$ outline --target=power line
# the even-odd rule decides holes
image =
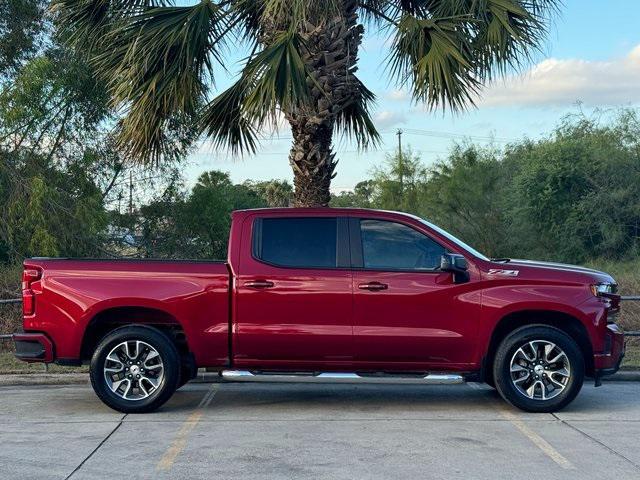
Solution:
[[[454,139],[458,138],[479,141],[491,141],[501,143],[507,143],[515,141],[517,139],[504,137],[484,136],[468,135],[451,132],[443,132],[414,129],[405,129],[404,132],[409,134],[442,138]]]
[[[466,139],[478,141],[489,141],[499,143],[508,143],[519,140],[517,138],[507,137],[502,137],[487,135],[470,135],[461,133],[446,131],[440,131],[406,128],[401,130],[406,134],[425,136],[449,139]],[[270,136],[261,140],[265,141],[293,140],[292,136]],[[381,130],[381,134],[395,133],[397,136],[397,130]]]
[[[352,153],[361,154],[368,154],[372,152],[393,153],[397,153],[397,147],[392,149],[382,149],[360,150],[342,150],[338,149],[332,151],[335,153],[340,154],[348,154]],[[412,148],[413,153],[424,153],[445,155],[449,153],[443,150],[439,150],[417,149]],[[254,157],[263,156],[270,156],[274,155],[281,156],[288,156],[290,152],[264,152],[256,153]]]

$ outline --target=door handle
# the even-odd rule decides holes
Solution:
[[[256,281],[251,281],[244,283],[244,286],[250,288],[257,289],[261,289],[270,288],[274,287],[274,283],[270,281],[264,280],[254,280]]]
[[[362,290],[377,291],[385,290],[389,287],[387,286],[389,285],[378,282],[372,282],[360,284],[359,284],[358,288]]]

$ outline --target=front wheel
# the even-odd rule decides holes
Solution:
[[[506,401],[523,410],[530,412],[548,413],[562,409],[576,397],[582,386],[585,372],[584,357],[576,341],[558,328],[540,325],[521,327],[508,335],[499,346],[495,358],[493,373],[497,390]]]
[[[94,391],[105,404],[114,409],[124,413],[140,413],[153,411],[166,402],[174,393],[180,380],[180,364],[179,355],[175,345],[165,334],[155,328],[143,326],[126,326],[117,329],[105,336],[96,349],[91,361],[90,378]]]

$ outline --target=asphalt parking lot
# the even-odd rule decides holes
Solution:
[[[196,478],[245,479],[269,478],[322,479],[470,479],[557,478],[640,479],[640,382],[614,382],[597,389],[588,384],[571,407],[556,415],[526,414],[506,406],[494,391],[477,384],[450,386],[332,385],[286,384],[196,384],[184,386],[160,412],[144,415],[123,415],[108,409],[99,402],[88,385],[0,387],[0,470],[4,479]]]

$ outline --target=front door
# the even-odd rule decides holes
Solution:
[[[242,235],[242,251],[253,253],[243,255],[236,275],[233,356],[237,366],[311,369],[346,364],[353,359],[352,316],[352,276],[349,265],[348,219],[323,216],[293,217],[273,215],[251,216],[246,219]]]
[[[473,339],[479,313],[479,302],[471,302],[471,296],[476,295],[470,284],[455,284],[451,273],[439,271],[440,258],[446,249],[418,227],[397,222],[378,219],[352,219],[351,224],[354,264],[354,338],[355,360],[371,368],[400,370],[464,368],[471,361],[474,346]]]

